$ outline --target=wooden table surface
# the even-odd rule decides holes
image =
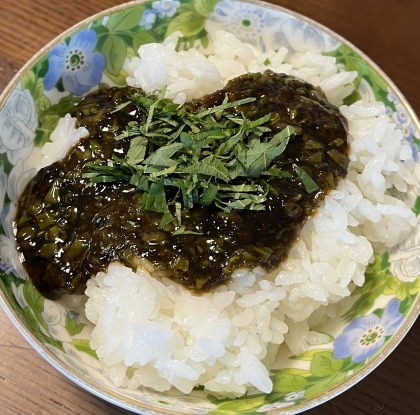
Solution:
[[[398,86],[416,113],[420,115],[420,0],[270,0],[272,2],[307,16],[327,26],[350,41],[374,60]],[[12,325],[2,310],[0,310],[0,414],[5,415],[62,415],[66,414],[85,415],[120,415],[131,413],[105,402],[76,386],[43,360],[26,342]],[[0,0],[0,93],[15,74],[39,49],[62,32],[78,22],[100,11],[125,2],[121,0],[71,0],[67,1],[51,0]],[[417,321],[406,337],[390,357],[362,381],[348,391],[317,408],[307,411],[308,415],[324,414],[363,415],[420,415],[420,321]]]

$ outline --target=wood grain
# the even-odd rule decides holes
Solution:
[[[420,0],[304,0],[272,0],[272,2],[309,17],[328,27],[347,39],[373,59],[398,86],[416,112],[420,115],[420,26],[418,20],[420,13]],[[129,414],[129,412],[109,404],[81,389],[59,373],[41,358],[26,342],[12,325],[4,313],[0,310],[0,413],[4,415],[102,415],[109,414],[116,415]],[[125,2],[120,0],[74,0],[63,2],[56,0],[0,0],[0,92],[4,89],[15,74],[38,50],[66,29],[95,13]],[[403,415],[420,414],[419,381],[420,365],[420,321],[417,321],[400,345],[376,370],[348,391],[321,406],[305,412],[309,415],[323,414],[328,415]]]

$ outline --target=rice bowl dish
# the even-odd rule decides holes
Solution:
[[[181,35],[175,32],[161,44],[140,45],[139,56],[126,60],[124,66],[128,84],[151,92],[167,87],[167,96],[179,105],[221,88],[230,80],[245,73],[269,70],[289,74],[321,88],[330,102],[338,107],[348,123],[348,138],[351,150],[347,176],[321,202],[315,214],[305,224],[298,239],[279,269],[268,272],[261,267],[236,269],[227,283],[201,295],[196,295],[165,277],[153,275],[155,270],[151,264],[144,262],[135,271],[113,262],[106,273],[101,272],[88,281],[85,296],[67,296],[58,302],[59,307],[78,313],[78,321],[91,331],[90,346],[100,361],[100,372],[109,378],[113,386],[131,390],[149,388],[162,392],[175,388],[188,395],[200,386],[220,400],[284,391],[274,376],[280,369],[281,355],[300,355],[311,348],[330,343],[331,337],[317,328],[341,315],[352,304],[351,293],[363,287],[366,269],[376,260],[374,252],[382,253],[408,239],[417,223],[411,197],[403,196],[418,187],[413,149],[396,125],[383,103],[366,97],[349,105],[343,103],[355,90],[356,72],[348,72],[332,57],[310,52],[295,54],[283,48],[263,52],[242,42],[229,32],[215,31],[206,48],[192,48],[178,53],[175,49]],[[59,122],[50,143],[43,145],[39,158],[43,167],[60,158],[64,150],[85,133],[67,117]],[[383,309],[393,322],[375,343],[363,342],[366,356],[394,332],[404,316],[391,304]],[[339,345],[342,340],[337,336],[332,358],[343,359],[353,354]],[[352,362],[357,363],[364,359],[362,354]]]
[[[193,294],[165,278],[154,277],[154,265],[145,261],[135,272],[119,263],[111,263],[107,272],[101,272],[87,282],[85,313],[88,320],[96,326],[92,331],[91,346],[107,370],[114,385],[132,388],[144,386],[163,391],[173,386],[188,395],[195,387],[203,385],[206,391],[239,397],[248,392],[271,393],[273,386],[269,372],[280,346],[284,341],[294,355],[304,352],[308,346],[328,342],[329,336],[313,330],[307,321],[320,306],[325,307],[349,296],[353,287],[363,285],[366,268],[373,257],[372,242],[391,247],[407,238],[416,223],[415,215],[407,205],[389,194],[388,189],[395,188],[401,192],[416,184],[413,174],[414,162],[411,148],[386,115],[384,106],[377,102],[369,103],[358,102],[350,106],[342,105],[340,110],[349,123],[350,149],[350,164],[347,176],[321,203],[318,210],[305,225],[298,240],[279,269],[268,273],[262,267],[237,269],[226,284],[200,296]],[[329,101],[339,104],[354,90],[352,83],[358,73],[339,71],[334,58],[308,53],[294,60],[288,59],[286,50],[261,52],[227,32],[218,31],[208,47],[207,57],[196,49],[177,52],[176,48],[181,32],[174,33],[161,44],[150,44],[139,47],[139,58],[134,57],[127,65],[128,84],[151,93],[167,86],[166,96],[179,105],[220,88],[230,79],[251,72],[270,70],[289,73],[321,87]],[[51,159],[57,159],[49,151],[42,151]],[[79,136],[83,134],[76,130],[68,137]],[[127,377],[129,367],[134,373]],[[54,135],[64,135],[55,129]]]

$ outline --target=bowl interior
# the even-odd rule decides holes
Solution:
[[[263,413],[273,409],[299,412],[323,402],[348,388],[367,374],[389,354],[402,338],[420,311],[420,279],[416,260],[420,238],[419,232],[390,252],[383,250],[375,253],[374,261],[368,268],[364,285],[356,289],[349,298],[341,303],[338,317],[324,321],[317,329],[329,335],[328,343],[312,347],[296,357],[284,349],[273,370],[274,390],[269,394],[259,394],[237,399],[221,399],[198,389],[187,396],[175,390],[165,393],[158,393],[146,388],[132,390],[114,387],[90,346],[91,322],[76,312],[78,303],[68,298],[54,302],[41,296],[30,282],[20,261],[14,240],[13,223],[18,195],[40,166],[41,150],[60,119],[90,90],[115,85],[126,85],[125,60],[134,56],[141,45],[153,42],[162,42],[167,35],[179,30],[184,34],[179,47],[185,49],[195,46],[207,48],[211,34],[218,30],[225,30],[263,50],[286,47],[291,55],[297,56],[309,51],[333,57],[347,70],[357,71],[356,89],[344,103],[378,100],[386,105],[387,111],[412,147],[416,162],[419,142],[418,121],[399,92],[374,64],[347,42],[325,28],[303,17],[273,6],[242,1],[180,1],[130,3],[102,13],[89,19],[66,32],[34,57],[11,83],[0,98],[0,210],[1,216],[0,239],[0,282],[3,307],[26,338],[47,360],[79,385],[116,404],[138,412],[151,413],[198,413],[230,414]],[[360,359],[350,356],[339,360],[332,355],[338,344],[334,340],[360,318],[377,320],[380,324],[389,326],[388,335],[380,348],[373,348]],[[414,189],[405,196],[417,215],[420,211],[419,189]],[[76,76],[76,69],[88,63],[89,67],[82,76]]]

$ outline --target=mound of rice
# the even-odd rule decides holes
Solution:
[[[91,343],[114,385],[134,388],[144,386],[164,391],[174,387],[187,394],[197,385],[203,385],[207,391],[228,396],[239,396],[251,391],[271,392],[270,370],[281,344],[286,343],[293,355],[302,352],[310,345],[329,342],[329,336],[310,330],[308,319],[315,310],[349,296],[353,287],[363,285],[365,269],[372,258],[374,248],[394,246],[405,239],[416,224],[415,215],[405,203],[391,195],[390,188],[404,193],[415,181],[413,175],[414,163],[409,145],[387,115],[383,104],[378,102],[358,102],[350,106],[342,106],[342,100],[354,90],[355,72],[346,72],[337,66],[334,58],[308,53],[298,59],[287,55],[286,49],[261,53],[250,45],[243,44],[230,33],[218,32],[205,56],[197,49],[180,52],[174,50],[180,34],[171,35],[164,43],[140,46],[139,57],[127,62],[128,83],[150,92],[167,85],[167,96],[182,105],[185,101],[222,88],[228,80],[241,74],[269,69],[290,74],[321,87],[329,100],[340,107],[340,111],[348,121],[351,152],[348,176],[327,196],[314,217],[307,221],[287,260],[274,272],[268,274],[261,268],[236,270],[229,283],[201,296],[195,295],[176,283],[154,275],[153,266],[146,262],[134,272],[118,263],[111,264],[107,273],[100,273],[89,281],[87,288],[86,317],[96,325],[92,333]]]

